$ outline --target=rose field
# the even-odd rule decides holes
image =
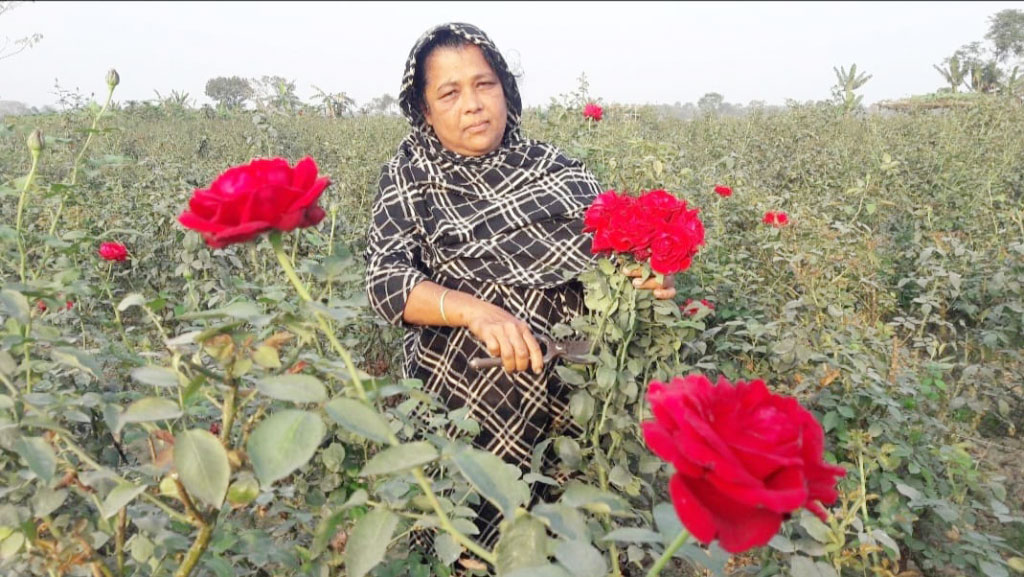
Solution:
[[[606,106],[595,115],[581,96],[525,112],[523,132],[583,160],[605,188],[629,196],[662,189],[700,217],[705,242],[679,258],[675,299],[658,301],[620,272],[630,258],[608,248],[584,276],[588,313],[549,336],[590,338],[590,364],[556,361],[555,372],[574,388],[569,409],[581,433],[555,435],[538,447],[528,474],[471,445],[479,426],[465,408],[449,412],[414,380],[402,379],[401,331],[375,315],[366,302],[363,256],[378,177],[409,127],[400,115],[325,117],[164,107],[79,106],[57,114],[0,118],[0,574],[55,576],[388,576],[467,575],[601,577],[607,575],[1008,576],[1024,573],[1024,109],[1016,100],[987,95],[952,109],[879,113],[814,103],[683,121],[648,107]],[[282,158],[293,168],[307,156],[316,164],[295,169],[295,181],[328,178],[316,211],[293,215],[214,248],[180,219],[195,191],[256,158]],[[477,544],[471,504],[487,499],[507,518],[494,551]],[[419,529],[435,529],[433,556],[411,548],[408,536]],[[530,485],[549,485],[547,500],[530,502]]]

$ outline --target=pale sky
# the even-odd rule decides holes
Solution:
[[[105,94],[104,74],[113,66],[123,79],[114,100],[149,100],[175,90],[188,92],[198,105],[211,102],[204,94],[205,82],[211,77],[280,75],[295,82],[298,96],[309,102],[315,85],[329,92],[344,91],[360,104],[387,92],[396,97],[407,53],[421,33],[436,24],[455,20],[475,24],[488,33],[508,60],[524,72],[519,84],[526,106],[547,105],[551,98],[575,90],[580,73],[586,73],[592,96],[604,101],[630,104],[696,102],[704,93],[719,92],[727,102],[746,104],[753,100],[782,105],[787,98],[803,101],[828,99],[835,80],[833,67],[856,65],[873,76],[861,90],[865,104],[931,92],[944,84],[933,67],[965,43],[984,40],[990,16],[1003,9],[1024,9],[1024,2],[686,2],[415,2],[40,2],[26,3],[0,17],[0,41],[39,32],[45,36],[35,47],[0,62],[0,98],[39,106],[56,103],[54,84],[100,98]]]

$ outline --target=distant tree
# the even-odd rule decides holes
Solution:
[[[965,79],[964,70],[961,66],[961,62],[956,54],[945,59],[941,68],[939,65],[932,65],[943,77],[949,85],[949,89],[953,94],[957,93],[959,87],[963,86]]]
[[[367,105],[370,112],[384,115],[388,115],[396,113],[398,109],[398,103],[397,99],[389,94],[386,93],[378,97],[373,98]]]
[[[34,34],[13,40],[5,36],[0,41],[0,60],[12,57],[39,42],[43,36],[35,32]],[[16,8],[25,2],[15,1],[0,1],[0,16]]]
[[[986,48],[976,41],[963,46],[954,53],[953,57],[960,61],[964,74],[968,89],[974,92],[995,92],[1000,86],[1003,73],[999,67],[997,59],[990,56]]]
[[[314,85],[312,86],[318,91],[313,97],[320,100],[321,104],[320,108],[327,117],[332,118],[336,118],[344,116],[355,108],[355,101],[344,92],[334,93],[329,93]]]
[[[190,97],[188,92],[182,91],[172,90],[168,96],[162,96],[159,91],[153,90],[156,94],[160,107],[167,112],[181,112],[191,108],[192,104],[194,103]]]
[[[849,72],[843,66],[838,69],[833,68],[837,79],[837,84],[832,87],[833,102],[841,107],[846,115],[860,107],[863,99],[863,95],[857,95],[854,91],[860,88],[870,80],[872,76],[863,72],[857,75],[856,64],[852,64]]]
[[[990,28],[984,37],[994,45],[994,54],[997,61],[1006,62],[1010,56],[1019,58],[1024,56],[1024,11],[1015,9],[1004,9],[989,18]]]
[[[262,76],[261,78],[252,80],[255,94],[254,98],[259,109],[265,111],[271,111],[289,113],[295,113],[301,106],[302,102],[296,94],[294,82],[279,76]]]
[[[246,79],[236,76],[230,77],[216,77],[208,80],[205,87],[205,94],[216,102],[218,106],[231,110],[239,109],[245,102],[253,96],[253,88]]]
[[[697,102],[697,107],[700,112],[706,114],[717,114],[720,110],[724,101],[724,96],[718,93],[712,92],[703,95]]]

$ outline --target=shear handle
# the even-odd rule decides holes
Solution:
[[[564,349],[551,339],[545,335],[537,335],[536,338],[543,347],[545,352],[542,358],[545,365],[551,361],[555,356],[559,356],[564,353]],[[502,357],[479,357],[469,360],[469,366],[476,370],[496,367],[504,365]]]

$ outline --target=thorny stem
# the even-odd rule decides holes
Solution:
[[[467,537],[452,524],[433,491],[429,481],[421,467],[414,467],[412,473],[438,518],[440,526],[458,542],[480,558],[494,566],[496,562],[495,554],[485,549]],[[321,329],[328,338],[334,349],[343,359],[347,366],[353,383],[362,401],[368,404],[369,402],[349,353],[337,340],[319,310],[314,312]],[[295,272],[290,259],[284,251],[281,241],[281,233],[276,231],[270,234],[270,241],[280,264],[301,298],[309,303],[313,300],[306,288]],[[389,441],[391,445],[400,445],[399,441],[393,433],[389,432]]]
[[[209,545],[213,532],[213,525],[203,525],[200,528],[197,538],[188,551],[185,558],[182,563],[174,574],[174,577],[188,577],[196,567],[201,557]]]
[[[76,444],[72,441],[63,436],[58,435],[57,438],[64,443],[66,447],[84,462],[96,470],[108,473],[114,478],[120,482],[127,484],[132,484],[128,480],[98,463]],[[192,525],[196,524],[193,520],[172,508],[151,494],[144,492],[139,496],[148,501],[162,510],[172,518],[180,522]]]
[[[621,568],[619,564],[619,552],[616,544],[612,541],[609,545],[609,551],[612,562],[612,577],[622,577]],[[606,474],[603,467],[598,467],[599,475],[599,479],[602,490],[608,491],[608,482]],[[606,532],[611,531],[610,514],[605,513],[601,515],[601,522]]]
[[[127,507],[122,507],[118,514],[118,521],[116,529],[115,543],[116,559],[116,563],[118,575],[124,576],[125,572],[125,557],[124,553],[125,537],[127,517]]]
[[[22,231],[22,220],[27,193],[36,172],[40,152],[36,150],[32,150],[32,162],[30,170],[23,187],[18,203],[16,221],[16,228],[20,258],[19,274],[22,284],[26,279],[26,262],[27,258]]]
[[[52,237],[58,223],[69,192],[73,189],[77,181],[78,170],[82,160],[96,132],[96,128],[99,120],[110,105],[114,87],[109,87],[106,100],[103,106],[94,119],[85,143],[74,163],[70,183],[70,189],[62,194],[60,204],[49,229],[48,234]]]
[[[322,331],[327,337],[335,351],[341,356],[345,363],[353,383],[360,397],[365,402],[369,401],[359,378],[350,355],[337,339],[321,313],[317,311],[313,312]],[[285,253],[282,245],[280,232],[276,231],[270,234],[270,239],[274,252],[286,275],[302,299],[307,302],[312,302],[313,299],[304,285],[297,275],[291,261]]]
[[[665,566],[675,553],[689,538],[689,534],[684,528],[680,533],[666,549],[662,555],[651,568],[646,575],[646,577],[657,577]]]

